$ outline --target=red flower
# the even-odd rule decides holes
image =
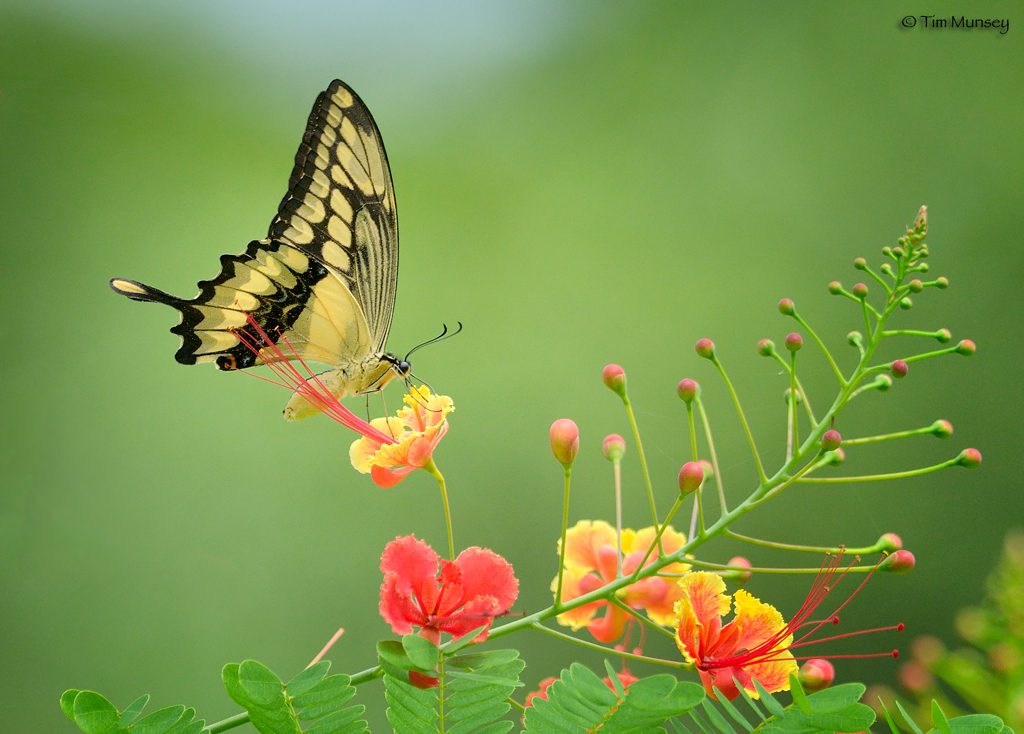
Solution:
[[[381,559],[381,569],[384,575],[380,596],[380,613],[396,634],[407,634],[413,632],[413,626],[420,627],[420,635],[438,645],[441,633],[451,634],[455,639],[483,626],[487,627],[473,640],[477,643],[486,639],[493,618],[506,612],[518,596],[518,581],[514,576],[512,567],[502,557],[487,549],[472,547],[463,551],[455,561],[441,560],[439,574],[439,557],[427,543],[411,535],[397,538],[387,545]]]

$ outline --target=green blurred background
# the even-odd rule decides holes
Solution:
[[[887,394],[864,394],[837,426],[846,437],[952,420],[956,434],[945,443],[929,437],[849,452],[844,472],[860,474],[929,465],[975,445],[985,464],[895,483],[796,488],[743,521],[738,530],[790,542],[868,544],[887,531],[900,533],[919,561],[912,576],[878,576],[845,615],[853,628],[902,622],[950,641],[956,606],[977,597],[1006,528],[1021,521],[1021,216],[1024,211],[1024,16],[1018,3],[433,3],[163,3],[91,2],[5,2],[0,11],[0,187],[3,359],[0,539],[0,706],[12,731],[72,731],[56,703],[65,687],[96,688],[120,706],[148,691],[156,707],[185,702],[210,722],[238,712],[218,682],[223,663],[256,657],[286,678],[303,667],[340,625],[348,631],[330,654],[336,670],[354,672],[373,665],[372,641],[392,634],[376,612],[380,553],[389,539],[413,532],[443,549],[443,518],[434,480],[420,472],[386,492],[349,467],[347,431],[325,418],[287,425],[279,416],[288,394],[252,379],[174,363],[173,312],[129,303],[106,288],[110,276],[132,277],[185,297],[218,271],[217,257],[262,236],[281,197],[310,104],[333,77],[345,79],[364,97],[381,126],[393,169],[401,217],[403,263],[390,347],[401,353],[459,319],[462,335],[416,354],[416,370],[458,406],[437,459],[449,480],[457,546],[486,545],[512,561],[522,582],[519,611],[547,606],[561,511],[561,470],[550,455],[546,431],[554,418],[573,417],[582,429],[571,518],[613,518],[610,470],[598,451],[603,435],[629,432],[619,401],[599,383],[608,361],[626,368],[662,510],[670,505],[687,441],[675,384],[687,375],[702,381],[730,498],[743,498],[756,474],[726,392],[691,345],[710,335],[735,382],[768,464],[783,457],[783,377],[753,349],[762,336],[780,341],[793,325],[774,310],[778,298],[790,296],[847,367],[853,360],[843,335],[860,324],[857,309],[826,294],[828,281],[856,282],[853,257],[880,258],[924,203],[930,208],[931,276],[948,275],[950,290],[924,292],[900,323],[975,339],[979,354],[920,363]],[[506,641],[524,650],[530,687],[580,653],[569,646],[523,635]],[[1010,32],[901,29],[902,16],[952,13],[1010,19]],[[789,615],[799,604],[810,579],[763,577],[748,586]],[[631,436],[625,470],[628,523],[650,524]],[[885,660],[838,666],[843,680],[891,681],[897,663]],[[808,348],[805,378],[821,406],[835,389],[821,358]],[[360,690],[375,731],[385,731],[379,682]],[[887,360],[935,344],[905,341],[880,355]],[[860,639],[852,651],[885,651],[892,638]],[[704,557],[722,562],[741,549],[715,542]],[[807,563],[746,548],[754,563]],[[649,653],[676,654],[656,639]]]

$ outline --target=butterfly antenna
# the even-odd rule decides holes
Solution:
[[[408,362],[411,355],[422,347],[450,338],[461,332],[463,326],[461,322],[457,322],[458,328],[450,333],[448,331],[447,325],[443,323],[443,330],[440,335],[418,345],[410,350],[403,360]]]

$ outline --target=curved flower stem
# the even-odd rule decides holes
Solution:
[[[654,496],[648,468],[636,420],[629,400],[627,395],[623,392],[622,400],[626,410],[637,446],[639,456],[651,508],[654,527],[657,529],[659,524]],[[659,536],[659,551],[662,550],[660,543],[660,533]]]
[[[443,476],[437,468],[432,458],[422,467],[438,481],[440,487],[444,508],[450,557],[453,562],[455,559],[453,537],[450,510],[445,481]]]
[[[772,574],[816,574],[821,572],[821,566],[798,568],[740,567],[688,559],[688,563],[698,567],[729,571],[737,571]],[[877,564],[872,565],[844,567],[844,571],[859,572],[871,572],[877,569]],[[659,575],[666,577],[680,577],[685,574],[666,572]]]
[[[907,471],[873,475],[834,477],[827,477],[797,478],[793,480],[802,483],[849,483],[869,481],[877,481],[918,476],[960,464],[959,456],[936,465]]]
[[[798,401],[798,395],[796,382],[797,356],[797,351],[791,352],[791,367],[790,376],[791,380],[790,391],[790,398],[792,417],[792,443],[795,447],[799,442],[798,409],[797,405]],[[791,458],[791,453],[787,458]]]
[[[872,546],[857,548],[838,546],[829,547],[823,546],[807,546],[769,541],[742,535],[727,529],[723,532],[723,536],[755,545],[783,550],[812,552],[817,554],[842,552],[848,555],[863,555],[880,552],[885,546],[878,543]]]
[[[248,711],[239,714],[211,724],[204,728],[202,732],[209,734],[219,734],[250,722]]]
[[[926,427],[891,433],[851,439],[843,438],[842,445],[846,446],[864,444],[919,435],[925,435],[934,433],[933,426],[930,425]]]
[[[699,409],[704,429],[719,496],[721,511],[723,515],[728,512],[722,479],[709,423],[703,403],[698,396],[696,401]]]
[[[655,630],[664,635],[666,635],[672,639],[675,639],[674,634],[641,614],[624,603],[617,597],[617,596],[613,595],[608,599],[611,603],[620,608],[641,623],[650,628]]]
[[[650,557],[656,545],[659,547],[659,554],[664,555],[661,547],[660,540],[664,530],[670,523],[674,515],[678,510],[683,500],[684,496],[681,492],[666,518],[665,523],[658,529],[656,538],[651,544],[634,572],[630,575],[631,583],[636,581],[640,576],[641,571],[645,569],[645,564]]]
[[[883,287],[886,292],[887,297],[892,296],[893,290],[884,280],[869,267],[866,266],[862,269],[866,272]]]
[[[686,407],[691,447],[692,461],[696,462],[698,458],[694,417],[692,403],[692,401],[686,403]]]
[[[616,509],[616,529],[617,549],[618,551],[616,560],[617,564],[617,579],[622,577],[622,501],[621,488],[621,457],[613,459],[613,468],[615,487]],[[565,530],[563,527],[563,544],[565,543],[564,534]]]
[[[824,354],[839,382],[841,387],[845,387],[847,382],[842,373],[838,367],[831,354],[822,341],[815,332],[803,319],[798,313],[794,311],[793,317],[811,336]]]
[[[882,337],[890,337],[903,335],[912,336],[920,336],[932,338],[936,338],[941,335],[941,332],[930,332],[921,330],[903,329],[898,330],[888,330],[880,332]]]
[[[679,669],[692,669],[692,664],[649,657],[617,650],[594,643],[591,643],[551,629],[539,623],[530,624],[530,628],[578,645],[619,657],[656,664]]]
[[[564,559],[566,551],[566,543],[569,503],[571,469],[571,465],[565,465],[565,472],[564,494],[563,509],[563,523],[561,540],[559,548],[559,566],[557,584],[557,589],[555,597],[555,606],[560,608],[562,597],[562,589],[564,570]]]
[[[766,475],[751,432],[734,388],[718,358],[712,353],[711,360],[718,370],[724,381],[732,397],[753,454],[759,477],[763,485],[768,480]]]
[[[802,399],[805,409],[812,424],[816,424],[817,422],[806,393],[799,378],[796,378],[796,386]],[[791,373],[790,366],[782,358],[778,353],[773,351],[771,356],[785,369],[787,373]]]

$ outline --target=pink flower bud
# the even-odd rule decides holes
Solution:
[[[936,437],[945,439],[951,436],[953,432],[953,427],[949,421],[943,420],[937,420],[931,427],[931,431]]]
[[[923,289],[923,284],[921,280],[917,279],[912,279],[908,284],[909,291],[913,293],[920,293]]]
[[[702,338],[696,342],[695,347],[697,354],[703,358],[710,359],[714,357],[714,344],[710,339]]]
[[[902,257],[906,254],[902,246],[898,246],[892,249],[892,254],[898,258]]]
[[[836,448],[832,454],[832,458],[828,461],[828,465],[836,467],[841,466],[845,459],[845,451],[841,448]]]
[[[704,474],[703,469],[699,463],[695,462],[688,462],[682,466],[679,473],[678,480],[680,492],[685,495],[696,491],[700,486],[704,479]]]
[[[702,468],[706,480],[714,475],[713,468],[710,462],[701,458],[698,462]]]
[[[791,316],[795,313],[793,300],[786,298],[779,301],[778,306],[778,310],[782,315]]]
[[[963,449],[958,458],[959,465],[970,469],[975,468],[981,464],[982,457],[979,451],[973,448]]]
[[[829,687],[835,679],[835,671],[833,666],[829,661],[822,659],[810,659],[799,668],[798,679],[806,691],[811,693],[823,690]]]
[[[939,330],[936,334],[936,338],[939,343],[948,343],[951,339],[951,334],[950,330],[944,328]]]
[[[958,343],[956,350],[956,353],[965,356],[971,356],[975,353],[976,349],[975,343],[970,340],[963,340]]]
[[[803,338],[797,333],[790,333],[785,340],[785,348],[791,352],[796,352],[803,346]]]
[[[832,451],[839,448],[842,441],[841,434],[837,431],[833,429],[825,432],[821,438],[822,448],[825,451]]]
[[[909,367],[905,361],[901,360],[896,360],[891,363],[890,370],[892,376],[898,379],[901,379],[907,375],[909,370]]]
[[[892,248],[888,246],[884,246],[881,251],[884,256],[889,257],[892,255]]]
[[[570,419],[559,419],[552,424],[549,435],[552,450],[555,457],[565,468],[571,467],[579,448],[579,433],[577,425]]]
[[[834,281],[829,284],[828,289],[829,293],[833,295],[839,295],[842,291],[842,284],[838,281]]]
[[[940,289],[946,289],[949,283],[948,278],[944,277],[945,276],[940,276],[936,281],[936,286]]]
[[[854,296],[860,299],[866,298],[868,294],[868,287],[863,283],[858,283],[853,286],[852,292]]]
[[[882,535],[879,539],[879,543],[883,551],[893,552],[902,549],[903,545],[902,540],[899,535],[890,532]]]
[[[901,549],[896,551],[886,558],[879,566],[879,570],[899,574],[906,574],[913,570],[915,563],[915,557],[910,551]]]
[[[694,380],[688,378],[681,380],[677,387],[677,394],[683,401],[689,404],[696,398],[699,393],[699,384]]]
[[[608,460],[614,462],[618,462],[624,454],[626,446],[623,438],[617,434],[611,434],[606,436],[602,443],[602,454]]]
[[[924,693],[932,688],[934,684],[934,677],[931,672],[926,666],[919,662],[913,660],[900,666],[898,674],[899,680],[902,686],[913,693]]]
[[[860,270],[865,270],[867,266],[866,259],[862,257],[859,257],[854,260],[854,265],[855,269]]]
[[[757,346],[758,353],[762,356],[768,357],[774,355],[775,344],[769,339],[762,339]]]
[[[623,398],[626,393],[626,376],[622,367],[616,364],[609,364],[602,370],[602,379],[605,386]]]
[[[725,577],[733,582],[736,586],[742,586],[751,578],[752,574],[750,571],[731,570],[726,572]],[[744,557],[736,556],[729,560],[728,565],[734,567],[739,567],[749,569],[752,565],[749,560]]]

